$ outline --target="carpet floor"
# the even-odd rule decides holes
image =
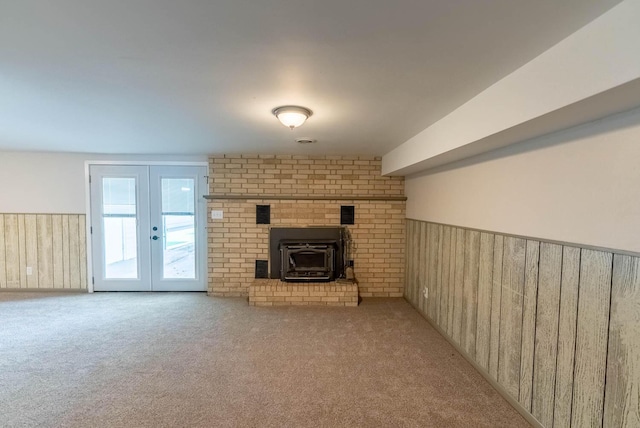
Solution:
[[[211,298],[202,293],[104,293],[86,294],[20,293],[0,292],[0,427],[16,427],[397,427],[528,427],[526,421],[403,299],[367,299],[357,308],[288,307],[250,308],[244,298]]]

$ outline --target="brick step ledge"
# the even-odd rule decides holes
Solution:
[[[356,282],[346,281],[316,282],[303,283],[295,282],[284,282],[278,279],[255,279],[249,286],[249,306],[347,306],[354,307],[358,305],[358,287]]]

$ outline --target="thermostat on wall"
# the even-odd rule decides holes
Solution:
[[[212,210],[211,213],[211,219],[215,220],[218,219],[223,219],[223,211],[221,210]]]

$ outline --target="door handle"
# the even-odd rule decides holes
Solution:
[[[153,240],[158,240],[158,236],[155,235],[153,236],[152,237]]]
[[[158,229],[158,228],[154,226],[152,229],[153,231],[157,231]]]

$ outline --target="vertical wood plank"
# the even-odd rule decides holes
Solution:
[[[64,279],[63,268],[63,243],[62,220],[62,215],[52,215],[52,240],[53,262],[53,288],[62,288]]]
[[[18,234],[19,256],[19,273],[20,283],[19,287],[23,288],[27,288],[28,284],[26,272],[27,262],[26,236],[25,225],[25,214],[18,214]]]
[[[573,390],[577,310],[578,306],[578,293],[580,273],[580,262],[581,254],[579,248],[564,246],[563,251],[562,271],[560,300],[557,355],[553,426],[559,428],[569,427],[571,423],[571,410]]]
[[[421,255],[422,250],[420,238],[421,234],[421,222],[416,222],[414,226],[414,235],[413,239],[415,248],[414,249],[414,259],[413,280],[415,297],[415,301],[416,307],[421,308],[421,299],[419,290],[420,286],[419,281],[419,274],[421,267],[422,260]]]
[[[429,310],[428,315],[433,321],[437,323],[438,315],[437,309],[438,297],[437,281],[438,259],[438,243],[439,239],[438,232],[438,225],[433,224],[429,224],[428,237],[428,255],[429,253],[428,262],[428,275],[426,279],[428,290],[429,288],[428,306]]]
[[[418,307],[418,299],[417,270],[419,266],[419,236],[418,221],[412,221],[412,226],[409,246],[411,247],[410,251],[412,255],[411,260],[411,269],[409,273],[410,277],[412,295],[411,298],[415,306]]]
[[[451,241],[450,245],[449,268],[448,291],[449,296],[448,299],[448,306],[447,313],[448,311],[447,332],[449,337],[453,337],[454,315],[455,289],[456,266],[457,232],[456,228],[450,227],[450,239]]]
[[[443,267],[444,227],[441,225],[437,225],[437,255],[436,259],[437,267],[436,280],[435,287],[437,291],[436,310],[436,317],[438,325],[442,328],[444,324],[442,319],[443,313],[442,309],[443,299],[443,287],[442,283],[443,273]]]
[[[418,279],[418,272],[420,260],[419,235],[419,225],[417,221],[412,221],[411,242],[411,255],[412,253],[411,264],[410,278],[412,293],[412,301],[417,308],[419,304],[418,296],[419,298],[417,281]]]
[[[454,294],[454,309],[453,326],[452,339],[459,345],[461,345],[462,314],[463,308],[463,302],[462,298],[463,290],[464,268],[465,230],[458,228],[456,231],[456,252],[455,256],[456,260],[455,268],[454,285],[455,289]]]
[[[576,348],[572,413],[572,427],[597,426],[602,425],[608,336],[612,265],[612,254],[608,252],[582,249],[578,306],[578,316],[576,336]]]
[[[440,325],[443,330],[444,331],[448,332],[449,312],[449,305],[450,289],[449,287],[451,251],[451,227],[447,226],[444,226],[442,236],[442,257],[441,270],[442,274],[441,279],[441,286]]]
[[[462,334],[461,341],[465,350],[470,357],[475,359],[477,318],[477,295],[479,268],[480,232],[476,231],[468,230],[465,233],[464,269],[463,282],[464,286],[463,297],[462,328]]]
[[[431,275],[431,270],[432,266],[431,261],[432,254],[431,250],[432,226],[430,223],[425,222],[423,225],[424,240],[423,238],[423,258],[422,263],[423,269],[420,282],[421,286],[422,299],[424,303],[424,310],[426,315],[431,318],[432,316],[432,301],[430,293],[426,299],[424,296],[424,289],[429,287],[429,279]]]
[[[8,288],[18,288],[21,286],[20,271],[20,255],[19,232],[19,226],[18,215],[12,214],[6,214],[4,217],[5,254],[6,283]]]
[[[4,220],[4,214],[0,214],[0,288],[7,288],[6,269],[5,241]]]
[[[411,254],[409,253],[410,247],[409,243],[410,229],[410,224],[411,220],[407,219],[405,221],[405,227],[404,231],[405,235],[405,258],[404,277],[404,281],[403,296],[406,300],[410,301],[408,292],[409,290],[408,271],[410,267],[410,260]]]
[[[52,215],[36,215],[36,227],[37,249],[38,268],[37,270],[39,288],[53,288],[53,243],[52,220]]]
[[[29,214],[24,216],[25,232],[26,263],[26,266],[30,266],[32,269],[32,274],[27,276],[27,288],[39,288],[39,270],[38,249],[37,226],[37,216],[35,215]]]
[[[69,220],[69,215],[62,215],[62,235],[63,251],[62,255],[63,263],[63,288],[71,288],[70,259],[70,243]]]
[[[432,290],[429,290],[428,297],[424,298],[424,290],[429,288],[430,284],[431,264],[431,239],[433,235],[432,230],[432,223],[424,223],[424,239],[423,244],[424,254],[422,262],[424,270],[421,279],[421,294],[424,306],[424,312],[430,319],[432,315]]]
[[[504,237],[501,235],[495,235],[494,242],[492,286],[491,309],[491,326],[490,339],[489,362],[489,373],[492,378],[497,381],[498,377],[499,356],[500,334],[501,305],[502,289],[503,252],[504,248]]]
[[[418,222],[416,231],[417,233],[417,246],[418,260],[417,267],[415,271],[415,280],[417,291],[418,307],[423,314],[425,310],[425,303],[424,296],[422,291],[424,278],[427,266],[426,257],[427,259],[426,248],[426,223],[422,222]]]
[[[80,288],[85,289],[87,288],[87,259],[86,224],[86,215],[79,215],[79,228],[78,232],[79,242],[79,252],[80,274]]]
[[[417,267],[417,252],[418,248],[415,244],[416,240],[416,235],[415,230],[416,226],[416,222],[412,220],[407,220],[407,249],[406,253],[407,255],[406,280],[408,291],[408,299],[416,308],[418,303],[415,291],[415,276],[414,272]]]
[[[604,428],[620,427],[625,428],[640,427],[640,258],[622,255],[615,255],[613,265],[611,308],[611,315],[609,331],[609,346],[604,415]]]
[[[416,296],[416,302],[420,311],[424,310],[424,304],[422,290],[423,285],[421,282],[426,269],[425,254],[425,245],[424,241],[425,237],[425,222],[419,221],[416,225],[414,232],[416,236],[416,251],[417,263],[414,271],[416,290],[415,288]]]
[[[561,281],[562,259],[562,246],[543,242],[540,246],[540,253],[537,312],[536,317],[536,328],[534,362],[534,370],[532,398],[532,413],[541,424],[546,427],[553,427],[554,392],[556,372],[556,364]]]
[[[79,221],[78,215],[69,215],[69,263],[70,285],[71,288],[80,288],[80,274],[79,251],[79,237],[78,233]]]
[[[537,303],[537,295],[539,268],[539,258],[540,242],[532,240],[527,240],[526,247],[525,277],[523,303],[522,338],[520,382],[520,391],[519,402],[527,411],[531,411],[533,381],[533,371],[535,340],[536,330],[535,332]]]
[[[413,278],[416,307],[422,310],[423,306],[422,295],[420,291],[421,285],[419,282],[421,269],[424,269],[423,261],[422,233],[423,222],[417,221],[414,226],[414,238],[415,266],[413,270],[414,280]]]
[[[412,236],[413,220],[407,219],[405,225],[405,252],[404,291],[404,295],[405,299],[414,304],[412,297],[413,296],[412,289],[411,269],[413,268],[413,263],[412,259],[414,254],[412,245],[411,244]]]
[[[412,262],[413,266],[411,274],[413,275],[411,279],[413,292],[413,300],[416,307],[419,307],[419,288],[418,279],[420,263],[421,262],[420,255],[420,235],[419,222],[413,222],[412,239],[412,244],[413,248],[412,251],[413,255]]]
[[[519,398],[522,328],[522,312],[525,270],[525,257],[526,241],[519,238],[505,237],[502,284],[499,359],[498,372],[498,381],[512,397]]]
[[[485,233],[481,233],[480,238],[478,288],[478,304],[477,321],[476,344],[476,362],[487,371],[489,368],[490,337],[491,325],[491,303],[493,272],[494,238],[494,234]]]

